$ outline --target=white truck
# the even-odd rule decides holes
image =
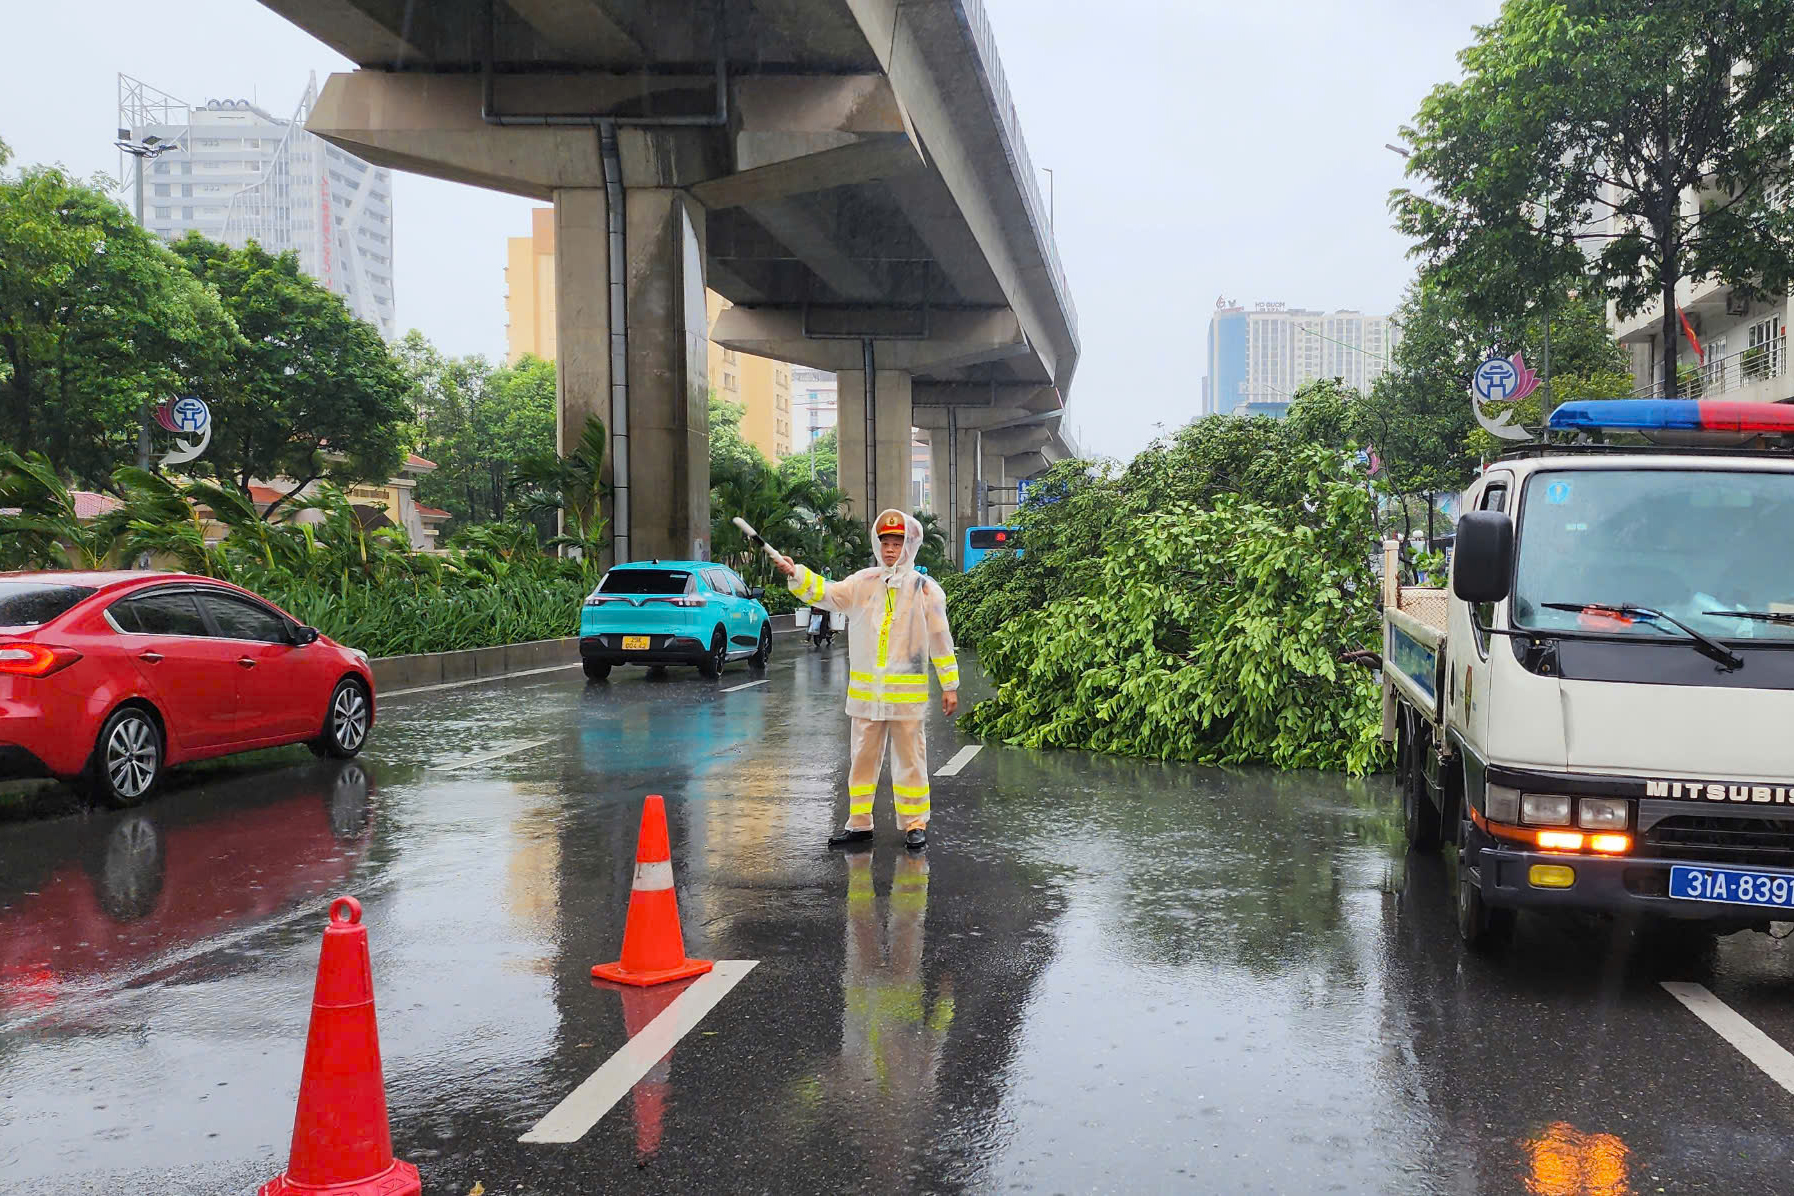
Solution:
[[[1550,425],[1578,442],[1530,446],[1491,463],[1466,493],[1446,589],[1403,587],[1392,561],[1385,566],[1384,737],[1396,744],[1408,842],[1419,851],[1455,846],[1460,937],[1474,950],[1498,945],[1510,935],[1517,911],[1594,911],[1720,934],[1794,919],[1794,421],[1794,406],[1678,400],[1620,400],[1565,404]],[[1622,433],[1660,443],[1628,448],[1611,442]]]

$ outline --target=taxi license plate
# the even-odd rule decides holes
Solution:
[[[637,651],[651,649],[651,636],[643,635],[625,635],[622,639],[622,648],[626,651]]]
[[[1737,869],[1681,866],[1672,866],[1668,893],[1672,898],[1768,907],[1794,907],[1794,876]]]

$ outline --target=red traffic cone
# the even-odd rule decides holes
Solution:
[[[670,1049],[632,1088],[637,1160],[645,1160],[657,1153],[661,1141],[665,1106],[671,1091],[671,1061],[673,1053]],[[689,981],[654,988],[626,987],[619,991],[627,1036],[632,1040],[660,1015],[690,985]]]
[[[633,885],[620,961],[592,967],[592,975],[599,979],[636,986],[648,986],[693,977],[711,971],[714,962],[686,958],[677,907],[663,799],[660,795],[647,796],[642,815]]]
[[[422,1184],[416,1167],[393,1158],[376,1025],[367,931],[360,923],[361,907],[353,897],[341,897],[332,903],[320,957],[288,1170],[260,1187],[259,1196],[419,1196]]]

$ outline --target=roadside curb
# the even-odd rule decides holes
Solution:
[[[579,660],[579,640],[576,636],[475,649],[377,658],[370,661],[377,692],[404,690],[483,679],[574,664]],[[769,617],[775,637],[797,634],[794,613]]]

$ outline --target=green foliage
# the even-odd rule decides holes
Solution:
[[[245,490],[253,479],[287,478],[294,483],[289,495],[322,478],[342,485],[391,478],[415,441],[410,379],[372,326],[354,317],[341,298],[301,272],[296,253],[270,254],[254,243],[237,250],[191,234],[174,247],[192,275],[218,295],[243,337],[224,374],[198,391],[213,407],[214,429],[210,450],[186,470],[233,481]]]
[[[732,520],[738,516],[746,520],[769,544],[827,576],[840,577],[871,563],[870,533],[864,523],[847,515],[847,496],[830,483],[810,480],[807,465],[800,471],[775,470],[759,450],[740,436],[741,406],[713,398],[710,402],[711,547],[716,559],[730,565],[750,584],[764,587],[769,612],[780,613],[797,608],[783,581],[763,552],[750,546]]]
[[[1390,199],[1400,228],[1418,240],[1416,252],[1485,324],[1512,328],[1524,320],[1540,280],[1564,279],[1585,269],[1578,240],[1592,242],[1599,298],[1613,298],[1622,317],[1661,303],[1661,381],[1672,385],[1679,335],[1673,298],[1678,280],[1716,278],[1756,296],[1784,292],[1794,276],[1794,211],[1786,192],[1794,182],[1794,0],[1764,0],[1718,5],[1706,0],[1506,0],[1499,15],[1459,57],[1464,78],[1435,88],[1404,135],[1414,147],[1408,173],[1429,182],[1427,193],[1396,191]],[[1699,204],[1682,203],[1689,192],[1699,192]]]
[[[450,511],[455,518],[450,527],[520,517],[522,509],[509,485],[513,463],[554,453],[558,407],[554,364],[527,354],[514,365],[492,366],[480,355],[453,358],[445,356],[413,329],[395,349],[415,387],[412,396],[422,434],[421,454],[437,465],[437,469],[418,481],[417,500]],[[547,535],[555,534],[552,522],[542,528]]]
[[[134,459],[143,404],[187,391],[215,393],[233,357],[247,348],[216,294],[193,277],[169,249],[145,231],[97,185],[76,180],[57,168],[34,167],[0,179],[0,438],[21,453],[42,453],[61,474],[95,486],[106,484],[115,465]]]
[[[610,548],[609,522],[601,513],[602,502],[610,487],[601,479],[608,446],[608,432],[597,416],[590,416],[584,425],[578,445],[564,458],[549,451],[520,461],[514,483],[520,487],[519,500],[524,511],[539,517],[558,516],[563,530],[547,542],[547,548],[569,548],[576,553],[585,579],[596,582],[603,554]]]
[[[974,733],[1029,747],[1071,747],[1123,754],[1218,763],[1266,762],[1279,767],[1370,771],[1380,759],[1378,690],[1371,676],[1337,662],[1340,652],[1376,644],[1379,618],[1365,571],[1366,550],[1374,537],[1373,504],[1360,471],[1344,454],[1317,444],[1280,453],[1280,473],[1259,494],[1221,493],[1207,506],[1176,498],[1111,526],[1102,552],[1082,562],[1079,592],[1017,615],[983,642],[980,655],[999,692],[971,712],[967,725]]]
[[[830,428],[818,434],[813,447],[785,458],[778,466],[781,477],[789,481],[811,479],[813,472],[815,481],[823,486],[834,487],[838,485],[838,439],[836,429]]]
[[[1367,563],[1376,546],[1375,497],[1352,440],[1359,396],[1334,382],[1305,387],[1284,421],[1258,416],[1211,416],[1156,441],[1124,468],[1071,460],[1055,466],[1039,487],[1057,501],[1027,503],[1016,516],[1025,555],[993,554],[964,576],[944,580],[956,639],[975,645],[999,692],[975,708],[966,723],[975,733],[1029,746],[1071,747],[1161,758],[1369,771],[1382,761],[1376,684],[1367,673],[1336,663],[1341,652],[1375,646],[1380,619]]]

